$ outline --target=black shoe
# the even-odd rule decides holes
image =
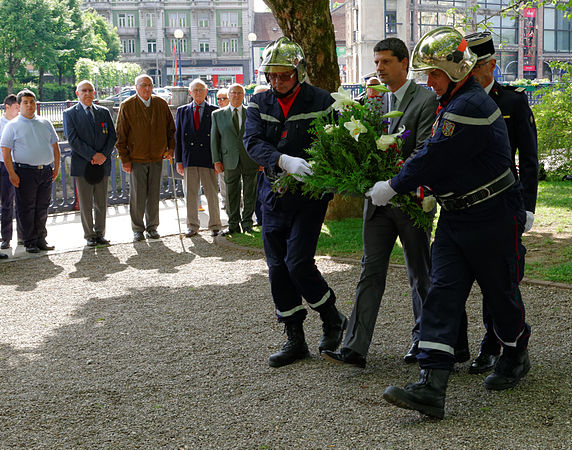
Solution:
[[[31,253],[35,254],[40,252],[40,249],[38,247],[34,246],[30,246],[26,247],[26,253]]]
[[[468,361],[470,358],[470,352],[468,346],[467,348],[457,349],[455,349],[454,353],[455,363],[462,363]]]
[[[37,248],[42,251],[50,251],[55,249],[55,246],[51,245],[48,245],[47,242],[38,242],[37,244]]]
[[[285,328],[288,338],[280,351],[271,355],[269,358],[269,365],[272,367],[280,367],[291,364],[298,360],[303,359],[309,356],[308,348],[305,339],[302,322],[285,323]]]
[[[222,236],[229,236],[233,234],[240,234],[241,232],[242,231],[238,228],[229,228],[221,233],[219,234]]]
[[[10,241],[8,240],[4,240],[0,245],[0,249],[6,249],[10,248]]]
[[[8,259],[9,256],[7,254],[1,253],[0,254],[0,259]]]
[[[220,231],[221,230],[216,229],[212,229],[214,230],[211,230],[211,236],[215,237],[219,235]]]
[[[145,241],[145,237],[143,233],[143,232],[138,231],[133,233],[133,242]]]
[[[147,232],[147,237],[151,239],[158,239],[160,238],[160,234],[155,230],[152,230]]]
[[[342,340],[343,334],[348,322],[346,317],[337,310],[333,301],[335,297],[332,290],[330,295],[333,299],[328,299],[328,302],[319,308],[319,312],[323,323],[322,324],[323,334],[319,344],[319,351],[320,353],[326,350],[332,351],[336,351]]]
[[[418,340],[411,345],[411,346],[407,353],[408,354],[405,354],[403,358],[404,362],[408,364],[417,363],[417,356],[419,353]]]
[[[196,230],[189,230],[185,233],[185,237],[187,237],[189,238],[197,235],[198,233],[198,231]]]
[[[390,403],[402,408],[416,410],[424,414],[441,419],[444,417],[444,408],[447,383],[450,372],[448,370],[436,369],[422,369],[420,373],[420,378],[418,382],[408,384],[403,388],[393,386],[389,386],[383,393],[383,398]]]
[[[86,240],[88,248],[89,247],[95,247],[97,244],[97,238],[89,238]]]
[[[499,355],[494,355],[481,351],[476,358],[472,361],[471,365],[468,370],[469,374],[479,374],[487,372],[492,370],[499,359]]]
[[[490,390],[502,390],[514,387],[528,372],[530,369],[530,362],[527,349],[509,356],[504,350],[495,367],[494,372],[485,378],[485,387]]]
[[[343,364],[356,367],[362,368],[366,368],[366,358],[362,355],[358,353],[348,349],[342,348],[341,351],[337,352],[325,350],[321,353],[322,358],[328,361],[339,364]]]
[[[96,239],[96,241],[97,245],[108,246],[110,245],[110,241],[106,239],[102,236],[98,236]]]

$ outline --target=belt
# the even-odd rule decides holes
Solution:
[[[437,201],[445,211],[461,210],[482,202],[492,198],[514,185],[516,180],[512,172],[509,168],[498,177],[484,185],[475,189],[472,191],[462,195],[454,197],[453,193],[447,194],[440,196],[435,195]]]
[[[21,168],[30,169],[34,169],[41,170],[49,167],[50,169],[51,167],[52,166],[48,164],[46,165],[32,165],[21,163],[14,163],[16,167]]]

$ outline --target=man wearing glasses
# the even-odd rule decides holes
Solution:
[[[135,78],[136,94],[121,103],[117,123],[117,139],[116,146],[124,171],[130,174],[130,211],[134,242],[145,240],[145,236],[154,240],[160,238],[157,228],[159,224],[159,207],[162,160],[172,158],[175,146],[175,124],[167,102],[156,95],[152,95],[153,87],[153,80],[147,75],[140,75]]]
[[[315,264],[314,256],[319,235],[331,195],[318,199],[311,199],[297,192],[286,192],[281,195],[272,191],[271,183],[281,174],[287,172],[297,177],[312,173],[304,149],[309,148],[313,138],[309,131],[312,120],[322,114],[330,112],[333,99],[327,91],[308,84],[303,50],[297,44],[283,37],[265,47],[261,69],[271,86],[270,90],[253,96],[248,104],[244,140],[245,148],[255,162],[263,166],[265,175],[259,194],[263,203],[263,223],[262,234],[275,310],[278,321],[285,324],[287,341],[280,351],[271,355],[268,362],[271,367],[282,367],[309,356],[302,325],[308,313],[302,304],[303,297],[311,308],[319,313],[322,321],[323,335],[318,347],[319,351],[329,350],[334,351],[340,344],[348,319],[336,309],[334,291],[330,288]]]
[[[224,178],[224,171],[217,174],[218,179],[219,189],[222,201],[221,202],[221,209],[226,209],[227,196],[227,192],[226,185]],[[228,106],[230,102],[228,92],[230,91],[226,88],[222,88],[217,91],[217,103],[220,108],[224,108]]]

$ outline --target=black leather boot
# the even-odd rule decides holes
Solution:
[[[326,350],[335,351],[342,341],[343,333],[347,326],[347,318],[341,313],[337,309],[333,303],[329,303],[324,305],[320,308],[319,313],[323,323],[322,324],[323,334],[319,344],[319,351],[320,353]]]
[[[383,397],[386,401],[402,408],[416,410],[429,416],[441,419],[444,417],[444,409],[446,389],[450,371],[441,369],[422,369],[420,372],[420,378],[418,382],[408,384],[403,388],[393,386],[389,386],[384,392]]]
[[[269,358],[269,365],[272,367],[280,367],[291,364],[297,360],[305,358],[309,356],[308,348],[305,339],[303,328],[303,322],[285,323],[285,330],[287,334],[287,340],[280,351],[271,355]]]
[[[494,372],[485,378],[485,387],[490,390],[502,390],[514,387],[520,380],[523,377],[527,374],[530,369],[530,362],[527,350],[509,352],[505,349],[499,359],[495,366]]]

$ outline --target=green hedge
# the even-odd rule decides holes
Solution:
[[[72,84],[62,84],[61,86],[55,83],[45,83],[43,90],[43,98],[39,100],[46,102],[49,101],[57,101],[74,100],[76,99],[75,90],[76,86]],[[21,90],[26,88],[34,92],[38,97],[38,89],[37,85],[29,84],[13,84],[13,93],[16,94]],[[0,103],[2,103],[8,94],[6,85],[0,85]]]

